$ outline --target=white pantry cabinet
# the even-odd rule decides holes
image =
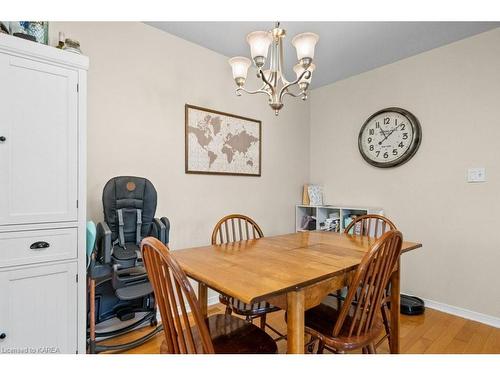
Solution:
[[[1,54],[0,59],[1,84],[0,97],[0,138],[0,190],[0,225],[5,224],[70,221],[77,221],[78,108],[77,101],[78,71],[39,62],[23,57]]]
[[[0,34],[0,353],[85,353],[86,325],[85,244],[86,198],[86,81],[88,65],[87,57],[6,35]]]

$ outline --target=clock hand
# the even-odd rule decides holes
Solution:
[[[385,136],[383,140],[379,142],[379,146],[380,145],[395,131],[402,123],[401,123],[398,125],[389,132]]]
[[[386,135],[384,131],[381,131],[381,134],[385,137],[380,141],[377,143],[380,145],[387,139],[390,134],[390,133],[389,131]]]

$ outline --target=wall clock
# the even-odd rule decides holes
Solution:
[[[411,159],[419,148],[422,136],[421,126],[417,118],[410,112],[401,108],[391,107],[379,111],[370,116],[363,125],[360,130],[358,138],[358,144],[359,150],[364,159],[370,164],[376,167],[385,168],[401,165]]]

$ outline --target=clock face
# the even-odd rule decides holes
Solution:
[[[387,108],[374,114],[365,122],[360,131],[358,139],[358,144],[360,152],[365,160],[376,167],[391,167],[402,164],[410,159],[415,153],[420,145],[421,135],[421,127],[416,117],[406,110],[398,108]]]

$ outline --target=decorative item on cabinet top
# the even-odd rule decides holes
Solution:
[[[251,176],[261,176],[261,121],[227,113],[186,104],[185,109],[185,173]]]
[[[4,21],[0,21],[0,33],[8,34],[10,33],[9,30],[8,23]]]
[[[48,44],[48,21],[1,21],[1,27],[2,31],[18,37],[36,42],[43,44]]]
[[[80,48],[80,43],[74,39],[66,38],[62,47],[62,49],[68,52],[76,53],[78,54],[82,54],[82,52]]]

